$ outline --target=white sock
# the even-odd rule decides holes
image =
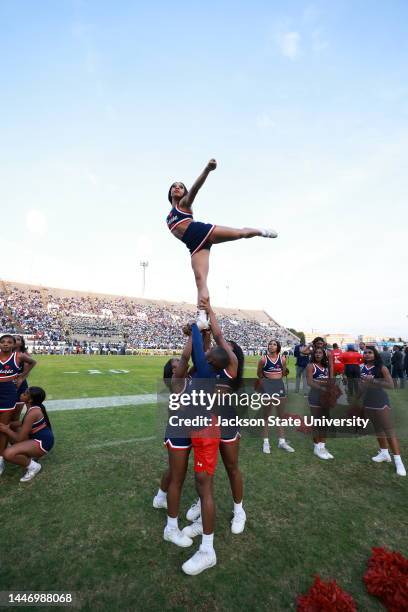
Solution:
[[[278,443],[279,444],[284,444],[285,442],[285,438],[279,438]]]
[[[169,516],[167,516],[167,528],[172,529],[178,529],[178,519],[177,517],[173,518]]]
[[[269,445],[269,439],[268,438],[264,438],[264,442],[265,444],[268,443]]]
[[[35,467],[38,464],[32,459],[31,458],[29,465],[28,464],[27,469],[31,469]]]
[[[319,449],[320,447],[320,443],[314,443],[314,447],[315,449]]]
[[[380,452],[383,454],[389,455],[389,449],[387,448],[383,449],[385,448],[380,448]],[[394,457],[396,456],[395,454]],[[398,456],[399,458],[399,455]]]
[[[243,511],[243,503],[242,501],[239,503],[235,503],[234,501],[234,514],[239,513]]]
[[[394,455],[394,460],[395,464],[402,464],[402,460],[400,455]]]
[[[213,545],[214,535],[213,533],[211,534],[203,534],[202,537],[202,543],[200,548],[206,552],[212,552],[213,550]]]
[[[0,464],[4,463],[4,457],[2,456],[0,456]]]
[[[157,493],[157,497],[161,499],[166,499],[167,497],[167,492],[164,491],[159,488]]]
[[[319,445],[321,449],[325,449],[325,442],[320,442]]]

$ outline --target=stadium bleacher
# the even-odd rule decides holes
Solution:
[[[34,286],[13,282],[2,281],[0,285],[1,325],[2,333],[20,333],[27,337],[29,344],[46,352],[65,352],[61,347],[83,346],[100,349],[107,344],[126,349],[172,350],[182,348],[184,341],[181,326],[196,315],[196,307],[191,304],[169,302],[45,287]],[[264,311],[215,308],[225,336],[238,342],[246,352],[256,353],[264,349],[269,338],[278,338],[284,347],[292,347],[299,339]]]

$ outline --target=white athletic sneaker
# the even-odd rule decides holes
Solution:
[[[31,462],[35,464],[33,466],[29,467],[24,475],[20,480],[20,482],[26,482],[32,480],[39,472],[42,468],[41,464],[33,461]]]
[[[372,461],[377,462],[375,463],[386,462],[391,462],[391,457],[389,453],[388,449],[379,449],[379,450],[376,456],[372,457]]]
[[[186,516],[187,520],[192,521],[196,521],[201,515],[201,505],[200,498],[199,498],[194,502],[193,502],[191,506],[188,510],[186,514]]]
[[[196,324],[197,322],[197,326],[200,332],[206,330],[208,330],[210,326],[208,320],[204,321],[200,320],[197,319]]]
[[[1,476],[5,469],[5,462],[3,457],[1,457],[0,460],[0,476]]]
[[[153,499],[153,508],[159,509],[162,508],[167,509],[167,499],[165,496],[164,498],[158,495],[156,495]]]
[[[263,442],[263,453],[268,454],[270,454],[270,445],[269,441],[264,440],[266,441]]]
[[[234,534],[239,534],[243,532],[245,527],[246,519],[246,514],[244,510],[242,510],[242,511],[234,513],[233,520],[232,518],[231,525],[231,532]]]
[[[198,520],[193,522],[189,525],[183,528],[182,533],[188,537],[193,538],[199,535],[203,535],[203,526],[201,520]]]
[[[401,459],[397,460],[396,460],[394,456],[394,460],[396,469],[396,473],[401,476],[406,476],[406,470],[403,463]]]
[[[207,314],[204,310],[199,310],[196,321],[197,326],[200,331],[204,330],[209,329],[209,323],[208,319]]]
[[[191,575],[198,575],[203,571],[212,567],[216,565],[216,555],[214,549],[210,552],[204,551],[200,545],[199,550],[187,561],[182,565],[182,569],[186,574]]]
[[[278,448],[286,451],[290,453],[296,452],[295,451],[295,449],[290,446],[286,441],[282,442],[278,442]]]
[[[278,235],[276,231],[272,229],[261,229],[262,235],[262,237],[271,238],[276,238]]]
[[[329,459],[334,457],[324,448],[319,447],[315,447],[313,453],[319,458],[324,460],[328,460]]]
[[[193,540],[184,534],[177,528],[170,529],[166,526],[164,530],[163,536],[164,540],[171,542],[180,547],[188,547],[193,544]]]

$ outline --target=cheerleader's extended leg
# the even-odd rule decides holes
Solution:
[[[246,239],[258,236],[262,237],[273,238],[277,237],[277,233],[273,230],[269,229],[244,228],[238,229],[216,225],[209,239],[212,244],[215,244],[242,239]]]
[[[218,244],[220,243],[259,236],[271,238],[277,237],[277,233],[273,230],[246,228],[238,229],[215,225],[211,230],[207,238],[207,242],[200,249],[192,252],[191,262],[195,277],[197,289],[197,305],[199,306],[201,299],[209,299],[209,294],[207,281],[209,269],[209,250],[212,244]],[[199,316],[197,321],[203,329],[207,326],[207,317],[205,311],[199,309]]]

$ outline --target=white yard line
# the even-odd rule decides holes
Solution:
[[[157,394],[138,394],[140,395],[114,396],[90,398],[78,398],[62,400],[49,400],[45,402],[45,404],[47,411],[75,410],[95,408],[106,408],[129,405],[153,404],[157,402]]]
[[[72,410],[109,408],[123,406],[138,406],[148,404],[154,404],[158,402],[157,394],[144,394],[121,396],[114,396],[90,398],[78,398],[59,400],[49,400],[45,402],[47,410],[51,412],[55,411]],[[338,400],[338,404],[347,405],[347,399],[344,393]],[[289,391],[293,391],[295,387],[295,381],[289,381]]]

